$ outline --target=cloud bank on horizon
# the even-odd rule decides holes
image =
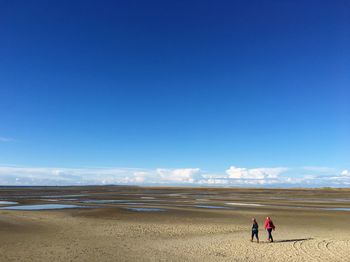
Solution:
[[[255,168],[246,168],[231,166],[225,172],[217,173],[212,173],[196,168],[179,168],[175,169],[165,168],[148,169],[136,168],[59,168],[37,167],[22,167],[0,166],[0,185],[5,186],[15,185],[22,186],[49,185],[113,185],[155,185],[210,186],[254,186],[277,187],[350,187],[350,174],[349,170],[337,170],[333,168],[321,167],[311,167],[289,168],[285,167]]]

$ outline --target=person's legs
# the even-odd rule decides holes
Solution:
[[[272,235],[272,230],[271,228],[270,236],[271,242],[274,242]]]
[[[272,228],[270,229],[268,229],[268,241],[269,239],[272,243],[273,241],[272,232]]]
[[[259,242],[258,232],[256,232],[252,231],[251,241],[252,243],[255,235],[255,239],[256,237],[258,244]]]

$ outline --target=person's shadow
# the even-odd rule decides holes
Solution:
[[[293,242],[306,241],[314,239],[312,238],[301,238],[297,239],[291,239],[279,240],[275,240],[274,243],[280,243]]]

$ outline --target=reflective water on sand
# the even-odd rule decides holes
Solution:
[[[40,196],[40,198],[67,198],[78,197],[89,196],[85,194],[72,194],[70,195],[52,195]]]
[[[350,208],[326,208],[326,210],[335,211],[350,211]]]
[[[63,199],[44,199],[44,201],[52,202],[65,201],[76,201],[79,199],[73,198],[67,198]]]
[[[242,206],[265,206],[261,204],[249,203],[242,203],[230,202],[228,203],[224,203],[227,205]]]
[[[0,205],[13,205],[18,204],[18,202],[8,201],[0,201]]]
[[[37,205],[21,205],[13,206],[1,207],[0,209],[9,210],[46,210],[59,209],[78,208],[84,208],[84,206],[73,205],[55,204],[39,204]]]
[[[202,205],[195,205],[194,207],[202,208],[215,209],[229,209],[226,207],[220,206],[216,206]]]
[[[126,208],[127,210],[139,212],[161,212],[166,211],[165,209],[157,208]]]
[[[131,200],[84,200],[79,202],[86,203],[101,204],[116,203],[126,203]]]

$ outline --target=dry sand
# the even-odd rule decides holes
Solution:
[[[17,200],[23,204],[51,202],[38,197],[55,194],[86,194],[78,199],[130,199],[146,201],[145,206],[158,207],[160,202],[167,210],[163,212],[138,212],[127,210],[126,206],[140,206],[138,205],[108,204],[92,209],[73,209],[42,211],[24,211],[0,210],[0,261],[329,261],[350,261],[350,213],[346,211],[331,211],[319,209],[325,207],[350,207],[350,190],[290,190],[220,189],[172,189],[100,187],[101,188],[37,189],[14,189],[10,190],[0,189],[2,200]],[[199,202],[202,204],[224,206],[226,202],[239,203],[269,204],[273,206],[238,206],[234,209],[209,209],[192,207]],[[266,233],[263,229],[263,220],[267,215],[271,216],[277,227],[274,233],[275,243],[266,242]],[[260,225],[260,244],[250,242],[250,220],[255,215]],[[77,199],[65,200],[58,196],[55,203],[77,203]],[[174,202],[183,206],[165,205]]]

